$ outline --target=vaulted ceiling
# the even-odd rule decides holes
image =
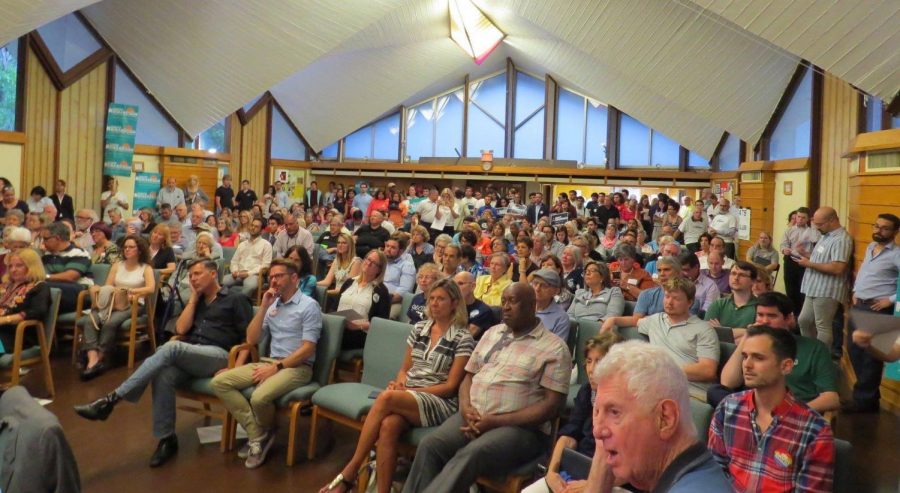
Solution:
[[[507,36],[502,46],[478,67],[448,38],[448,0],[153,0],[9,0],[0,7],[0,37],[9,40],[78,8],[156,97],[191,135],[199,132],[269,89],[314,149],[320,149],[393,108],[461,84],[466,73],[474,77],[504,68],[507,56],[520,67],[535,74],[549,74],[563,85],[615,106],[704,156],[711,156],[724,130],[752,143],[757,141],[802,58],[887,101],[900,91],[900,5],[897,0],[544,0],[474,0]]]

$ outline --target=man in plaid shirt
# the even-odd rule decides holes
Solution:
[[[717,408],[710,427],[708,447],[716,461],[722,466],[736,491],[749,492],[831,492],[835,454],[832,431],[824,418],[805,404],[795,399],[786,386],[785,377],[793,368],[797,350],[796,340],[786,331],[763,326],[749,328],[742,349],[744,379],[750,390],[730,395]]]

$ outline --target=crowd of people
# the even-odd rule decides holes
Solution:
[[[157,194],[157,207],[127,214],[128,205],[113,176],[107,179],[100,210],[76,209],[61,180],[48,200],[41,186],[22,202],[7,181],[2,190],[4,284],[0,296],[0,332],[46,303],[48,285],[62,290],[61,312],[72,311],[79,292],[90,288],[92,300],[109,299],[109,311],[95,304],[83,318],[84,380],[105,372],[116,333],[126,318],[115,293],[127,301],[147,299],[162,278],[181,299],[169,327],[177,339],[164,344],[112,393],[75,409],[86,419],[105,420],[120,400],[137,401],[146,387],[153,384],[153,433],[160,440],[149,464],[158,467],[176,454],[174,389],[189,378],[213,377],[213,389],[250,437],[238,454],[249,469],[263,465],[274,440],[274,406],[278,397],[310,381],[324,312],[346,316],[342,349],[363,348],[373,317],[409,320],[411,328],[402,369],[374,402],[353,457],[323,492],[350,490],[372,447],[378,452],[377,491],[389,491],[400,437],[409,427],[436,427],[419,447],[403,491],[462,491],[483,474],[509,471],[545,450],[551,427],[564,406],[574,374],[586,375],[549,462],[548,474],[528,491],[563,491],[567,486],[605,492],[624,482],[648,491],[670,481],[669,491],[725,490],[765,484],[765,491],[830,490],[834,460],[833,436],[824,414],[840,409],[833,345],[843,330],[840,311],[850,292],[853,308],[890,313],[896,299],[900,252],[895,245],[900,219],[888,213],[877,216],[873,238],[854,282],[850,278],[853,242],[831,207],[795,210],[779,247],[764,231],[742,259],[737,257],[738,196],[731,201],[704,190],[698,199],[633,196],[626,190],[582,197],[574,189],[547,205],[541,192],[523,198],[515,188],[506,192],[417,186],[373,190],[364,181],[347,188],[331,182],[325,191],[312,181],[302,199],[292,202],[279,181],[259,198],[245,179],[236,193],[227,174],[211,200],[193,176],[183,189],[170,177]],[[848,413],[877,410],[882,361],[900,356],[898,346],[889,354],[870,348],[871,335],[851,324],[849,350],[858,378]],[[586,368],[573,370],[572,320],[595,320],[600,333],[583,347]],[[236,369],[226,370],[229,348],[243,342],[254,344],[265,336],[272,342],[269,356],[250,365],[242,352]],[[690,398],[716,408],[706,445],[690,420]],[[590,477],[572,477],[565,469],[563,449],[574,449],[591,460]],[[91,264],[111,264],[105,286],[91,288]],[[786,294],[774,292],[772,277],[783,270]],[[649,342],[621,341],[627,328],[633,328]],[[720,355],[721,340],[737,343],[730,358]],[[320,306],[314,298],[317,285],[326,291]],[[240,391],[256,385],[249,399]]]

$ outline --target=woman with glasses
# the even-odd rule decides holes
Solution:
[[[123,242],[123,259],[113,264],[106,280],[106,285],[126,290],[129,303],[135,297],[153,294],[156,288],[153,270],[150,264],[149,246],[143,238],[137,235],[127,235]],[[79,324],[83,330],[84,341],[81,349],[86,352],[87,364],[81,376],[83,380],[93,379],[106,371],[105,356],[112,348],[118,331],[123,323],[131,318],[131,302],[125,310],[113,310],[105,321],[101,321],[96,311],[80,319]],[[140,301],[143,310],[143,300]]]
[[[325,278],[316,284],[329,288],[333,288],[327,291],[327,295],[337,295],[346,280],[358,276],[362,267],[362,260],[355,255],[355,242],[352,236],[346,233],[339,233],[336,243],[335,258]]]
[[[354,455],[341,471],[320,493],[347,493],[354,489],[359,469],[366,462],[373,447],[376,451],[376,490],[380,493],[387,493],[391,491],[399,442],[404,433],[412,427],[433,427],[441,424],[458,410],[457,394],[465,373],[465,367],[475,345],[467,327],[468,321],[465,301],[457,285],[450,279],[443,279],[433,283],[427,293],[427,306],[424,319],[413,326],[407,341],[406,354],[397,376],[377,398],[367,415]]]
[[[413,298],[407,313],[411,325],[419,322],[424,319],[426,308],[426,294],[432,285],[437,281],[446,277],[441,271],[439,265],[432,263],[426,263],[417,270],[416,278],[418,291]]]
[[[779,260],[779,252],[773,248],[771,235],[764,231],[759,234],[757,244],[749,248],[746,255],[746,260],[762,268],[768,273],[778,270],[780,265]]]
[[[391,303],[390,295],[383,282],[387,261],[385,254],[380,250],[371,250],[366,256],[362,263],[360,274],[353,278],[347,279],[341,287],[337,313],[345,313],[352,316],[346,321],[342,349],[356,349],[363,348],[371,319],[377,317],[389,319]]]
[[[594,261],[588,261],[584,269],[584,288],[576,291],[571,304],[567,312],[571,318],[584,318],[596,320],[604,320],[608,317],[614,317],[621,316],[624,311],[624,297],[620,288],[613,286],[609,269],[606,264]]]

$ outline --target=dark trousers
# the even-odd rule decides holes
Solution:
[[[700,249],[700,245],[699,241],[694,243],[690,243],[685,245],[689,252],[694,253],[698,252]]]
[[[856,382],[853,388],[853,398],[856,404],[862,407],[878,406],[880,398],[880,386],[884,368],[884,363],[873,356],[864,349],[852,343],[852,334],[856,328],[851,318],[849,326],[849,332],[848,353],[857,378]],[[869,305],[858,302],[853,308],[870,311],[874,311]],[[880,312],[888,314],[893,313],[893,306]]]
[[[805,296],[800,290],[805,269],[794,261],[790,256],[785,255],[783,259],[783,265],[785,289],[785,294],[794,302],[794,313],[795,317],[799,317],[800,312],[805,300]]]
[[[725,247],[726,256],[736,261],[738,260],[736,254],[737,252],[736,243],[727,243],[726,242]]]

